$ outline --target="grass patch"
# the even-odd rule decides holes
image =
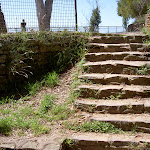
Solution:
[[[55,71],[53,72],[51,72],[47,74],[44,78],[43,83],[44,81],[45,86],[52,87],[52,88],[59,84],[60,83],[59,76]]]
[[[27,87],[26,88],[27,92],[28,90],[29,95],[34,96],[41,88],[41,82],[37,81],[34,83],[28,83]]]
[[[50,129],[41,123],[40,124],[39,117],[35,115],[34,110],[30,107],[23,107],[25,108],[17,109],[19,110],[8,112],[10,113],[4,116],[0,120],[0,134],[8,135],[11,134],[12,130],[21,129],[19,130],[25,131],[29,129],[31,129],[34,135],[37,135],[45,133],[45,134],[49,132]]]
[[[86,132],[94,132],[99,133],[97,132],[102,133],[118,133],[122,132],[122,130],[117,128],[115,128],[115,126],[110,123],[97,121],[92,122],[88,121],[90,122],[86,122],[80,123],[82,124],[76,123],[64,122],[64,126],[69,129],[72,130]]]
[[[54,100],[57,98],[53,95],[45,95],[43,100],[41,101],[40,112],[45,114],[45,112],[46,114],[51,107],[52,109],[52,107],[54,103]]]
[[[0,100],[0,103],[1,105],[9,103],[16,103],[16,99],[15,101],[14,96],[13,94],[11,97],[8,96],[5,98],[2,97]]]
[[[122,96],[124,93],[123,92],[119,92],[116,96],[112,95],[111,95],[107,97],[103,97],[103,99],[108,100],[119,100]]]

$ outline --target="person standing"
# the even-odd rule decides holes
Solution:
[[[26,31],[26,23],[24,19],[23,19],[21,23],[21,25],[22,31]]]

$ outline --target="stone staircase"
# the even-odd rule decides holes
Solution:
[[[119,135],[111,134],[98,134],[90,133],[77,135],[75,134],[72,138],[76,143],[74,147],[69,149],[96,150],[118,150],[137,149],[130,146],[135,144],[138,148],[139,145],[143,144],[142,149],[146,150],[150,149],[150,91],[150,47],[147,46],[142,42],[148,37],[144,36],[120,36],[118,35],[114,36],[99,36],[91,37],[88,45],[89,51],[85,56],[84,73],[78,77],[83,81],[81,85],[78,86],[77,91],[80,91],[80,96],[75,103],[75,107],[81,111],[83,115],[87,117],[89,121],[95,121],[108,122],[125,131],[131,131],[135,130],[135,133],[129,134],[123,134]],[[142,143],[146,143],[145,145]]]

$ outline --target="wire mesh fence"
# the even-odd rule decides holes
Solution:
[[[61,31],[65,30],[72,31],[76,31],[77,27],[77,17],[76,0],[0,0],[0,33],[5,32],[13,33],[14,32],[22,32],[20,31],[24,30],[27,32],[35,31],[39,31],[39,29],[44,29],[52,31]],[[123,32],[125,31],[123,27],[121,26],[100,26],[98,30],[98,32],[103,33],[110,33]],[[87,26],[79,26],[78,29],[79,32],[89,32],[89,27]]]
[[[4,20],[5,20],[5,24],[7,28],[8,32],[17,32],[21,31],[21,23],[24,18],[26,24],[25,29],[26,27],[26,31],[35,30],[33,31],[38,31],[41,23],[43,22],[44,25],[45,21],[44,23],[45,19],[48,23],[49,21],[50,30],[55,30],[67,28],[75,28],[76,26],[75,7],[75,0],[0,0],[1,8],[0,23],[0,27],[3,28],[5,27],[2,25],[2,21],[4,25]],[[52,10],[50,13],[51,5],[52,6]],[[39,20],[40,17],[40,22]]]

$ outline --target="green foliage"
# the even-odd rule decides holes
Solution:
[[[134,18],[141,17],[147,13],[148,6],[150,5],[150,0],[143,0],[145,1],[141,0],[117,0],[118,8],[117,7],[118,15],[123,17],[123,24],[125,28],[126,29],[127,29],[128,21],[130,18]]]
[[[108,97],[103,97],[103,99],[110,100],[118,100],[122,97],[123,93],[119,92],[116,96],[112,95],[111,95]]]
[[[147,71],[148,73],[148,68],[145,66],[141,66],[140,68],[136,68],[135,70],[138,75],[147,75],[148,74]]]
[[[1,118],[0,121],[0,134],[9,135],[12,130],[12,126],[11,125],[12,121],[13,121],[11,117],[6,117],[8,118]]]
[[[57,73],[54,71],[49,73],[44,77],[43,83],[44,81],[45,86],[48,86],[53,88],[55,86],[59,84],[57,83],[60,83],[59,77]]]
[[[12,130],[15,129],[19,129],[27,131],[25,130],[29,129],[32,129],[34,134],[37,135],[45,133],[49,133],[48,132],[50,129],[40,123],[38,119],[37,120],[35,116],[33,117],[32,118],[33,112],[34,111],[30,108],[24,108],[26,109],[21,109],[16,112],[11,112],[9,115],[9,116],[4,117],[0,119],[0,134],[8,135],[11,134]]]
[[[96,8],[92,10],[92,14],[90,20],[90,31],[93,32],[97,32],[98,30],[99,25],[101,22],[100,10],[98,4],[98,2]]]
[[[34,96],[41,88],[41,82],[37,81],[34,83],[28,83],[27,87],[26,88],[29,93],[29,95],[30,95]]]
[[[11,97],[8,96],[4,98],[3,96],[0,100],[0,104],[3,104],[1,105],[8,103],[16,103],[16,99],[15,101],[14,96],[13,94]]]
[[[47,113],[49,109],[51,109],[53,105],[54,102],[53,101],[57,98],[53,95],[45,95],[42,101],[41,100],[41,105],[40,109],[42,113]]]
[[[110,123],[97,121],[93,121],[95,122],[83,122],[82,124],[76,123],[64,122],[65,127],[71,130],[86,132],[94,132],[99,133],[97,132],[104,133],[120,133],[121,131],[121,129],[115,128],[115,126]]]

